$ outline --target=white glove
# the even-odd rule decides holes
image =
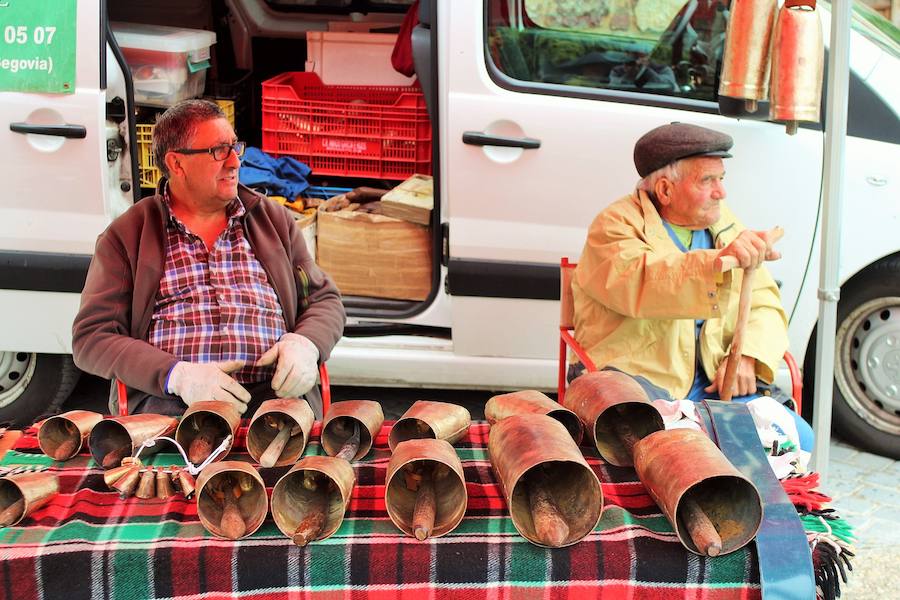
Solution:
[[[251,397],[250,393],[228,374],[233,372],[243,367],[245,363],[241,360],[230,360],[221,362],[205,363],[194,363],[179,361],[172,369],[167,386],[167,392],[180,396],[187,406],[197,401],[214,400],[227,401],[232,403],[242,415],[246,410]]]
[[[307,338],[298,334],[287,332],[255,363],[258,367],[271,365],[277,362],[276,370],[272,379],[272,389],[279,398],[298,398],[305,394],[315,385],[317,378],[319,353],[317,347]]]

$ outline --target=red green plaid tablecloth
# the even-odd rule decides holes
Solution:
[[[384,506],[384,482],[389,456],[386,424],[366,459],[354,464],[357,480],[349,510],[339,530],[331,537],[301,549],[281,534],[270,517],[251,537],[235,542],[212,537],[198,521],[195,502],[178,495],[168,500],[121,500],[103,484],[102,470],[85,454],[65,463],[55,463],[40,453],[33,429],[0,462],[1,466],[45,465],[60,478],[60,495],[16,526],[0,530],[0,598],[17,599],[37,598],[64,599],[212,598],[407,599],[555,599],[626,598],[711,600],[760,597],[759,574],[753,545],[726,556],[708,560],[685,551],[666,520],[638,481],[633,470],[605,465],[592,448],[582,448],[601,481],[606,505],[596,530],[578,544],[553,551],[529,544],[515,531],[487,456],[488,424],[475,422],[466,437],[455,445],[464,466],[468,497],[466,517],[453,533],[423,542],[402,535],[389,519]],[[269,491],[288,467],[261,470]],[[306,454],[319,454],[318,423]],[[165,465],[179,462],[174,455],[158,455],[152,462]]]

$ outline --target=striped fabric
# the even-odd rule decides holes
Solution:
[[[166,258],[148,334],[150,344],[188,362],[202,363],[238,359],[248,363],[233,375],[239,383],[254,383],[271,378],[275,367],[255,367],[251,365],[285,333],[285,324],[280,303],[263,267],[256,258],[244,233],[240,218],[246,213],[243,204],[237,199],[228,206],[228,226],[210,250],[203,240],[187,230],[184,224],[171,213],[167,227]]]
[[[376,440],[375,450],[355,466],[358,480],[347,516],[334,536],[301,549],[281,534],[270,517],[250,538],[236,542],[214,538],[199,524],[195,504],[178,495],[167,501],[120,500],[102,484],[102,471],[84,454],[60,466],[39,453],[33,429],[2,459],[2,465],[45,464],[60,476],[61,495],[15,527],[0,530],[0,598],[128,599],[133,598],[298,598],[324,600],[343,598],[384,600],[415,599],[561,599],[622,598],[711,600],[760,598],[759,577],[753,547],[710,560],[684,551],[670,526],[636,478],[633,470],[604,465],[592,449],[583,448],[603,484],[606,506],[600,524],[585,540],[569,548],[550,550],[531,545],[515,532],[487,457],[487,424],[477,422],[456,446],[464,467],[469,499],[466,517],[453,533],[423,542],[402,535],[388,519],[383,501],[385,476],[389,457],[386,425]],[[270,489],[286,468],[266,469],[262,474]],[[159,455],[154,464],[173,464],[174,455]],[[317,443],[312,443],[306,454],[322,453]],[[312,439],[318,440],[318,423]]]

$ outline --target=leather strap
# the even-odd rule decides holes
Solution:
[[[759,563],[762,598],[807,600],[816,597],[812,558],[807,538],[798,514],[771,468],[760,442],[753,420],[745,404],[706,400],[700,404],[698,412],[705,423],[712,439],[737,469],[755,484],[763,500],[763,520],[755,541]]]

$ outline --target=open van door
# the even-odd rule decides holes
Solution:
[[[782,298],[789,313],[796,300],[813,240],[820,189],[822,131],[806,127],[790,138],[782,125],[763,121],[738,121],[720,116],[716,102],[718,71],[727,17],[727,1],[668,3],[667,13],[641,12],[642,1],[616,14],[596,12],[596,3],[490,0],[453,5],[453,30],[443,69],[443,195],[449,201],[449,285],[452,301],[454,351],[458,354],[534,359],[534,367],[518,387],[552,388],[555,374],[559,258],[579,258],[589,223],[604,207],[633,190],[638,179],[632,160],[633,143],[646,131],[672,121],[688,122],[730,133],[735,138],[734,157],[726,162],[729,204],[746,226],[764,230],[780,223],[788,231],[780,247],[786,259],[772,265],[773,276],[783,282]]]
[[[13,420],[21,424],[64,401],[78,377],[70,356],[70,341],[48,332],[70,330],[96,237],[110,221],[110,199],[111,171],[108,151],[119,160],[116,125],[107,136],[105,13],[102,0],[1,0],[0,5],[0,146],[4,153],[0,165],[0,180],[9,192],[0,197],[0,339],[0,421]]]

